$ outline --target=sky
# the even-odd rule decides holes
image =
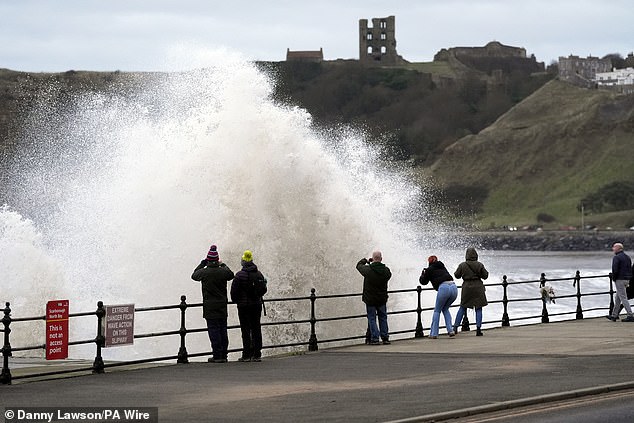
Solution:
[[[358,32],[359,20],[395,16],[397,53],[410,62],[429,62],[442,48],[483,46],[491,40],[522,48],[547,65],[569,55],[602,57],[616,52],[625,57],[634,50],[634,6],[631,0],[413,0],[268,0],[0,0],[0,68],[31,72],[62,72],[70,70],[115,71],[171,71],[202,67],[225,55],[234,56],[248,60],[284,61],[287,50],[323,50],[324,60],[359,59]]]

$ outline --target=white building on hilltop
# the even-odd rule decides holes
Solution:
[[[615,89],[620,92],[629,94],[634,93],[634,68],[629,67],[624,69],[615,69],[611,72],[596,73],[595,80],[598,88],[608,88]]]

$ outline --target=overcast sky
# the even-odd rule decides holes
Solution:
[[[268,0],[0,0],[0,68],[36,72],[57,72],[69,70],[122,71],[152,71],[184,69],[198,66],[217,57],[217,51],[236,54],[250,60],[283,61],[287,50],[323,50],[325,59],[358,59],[358,20],[395,15],[397,52],[407,60],[414,62],[432,61],[435,53],[441,49],[458,46],[482,46],[493,39],[510,46],[522,47],[548,65],[560,56],[577,55],[583,57],[618,53],[625,57],[634,50],[634,3],[630,0],[382,0]]]

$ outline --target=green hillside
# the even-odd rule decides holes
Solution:
[[[555,227],[565,225],[579,226],[581,221],[580,203],[584,203],[584,222],[589,225],[608,226],[621,229],[634,224],[634,162],[631,157],[634,146],[634,96],[619,96],[606,91],[581,89],[560,81],[551,81],[522,102],[511,109],[490,126],[476,135],[466,136],[448,147],[432,166],[418,169],[421,173],[434,179],[444,190],[444,201],[464,211],[462,222],[474,222],[482,228],[504,225],[522,226],[539,224],[545,227]],[[601,203],[591,202],[592,196],[601,198]],[[603,198],[601,194],[609,190],[611,194]]]

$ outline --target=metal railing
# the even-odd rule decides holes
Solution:
[[[523,322],[538,319],[547,324],[554,315],[560,317],[574,315],[574,319],[583,319],[583,312],[603,310],[607,307],[582,308],[582,298],[609,294],[610,310],[613,306],[613,287],[611,274],[582,277],[578,270],[574,277],[547,279],[543,272],[538,280],[508,281],[505,274],[501,283],[485,284],[490,305],[500,308],[500,318],[483,322],[484,326],[510,326],[512,321]],[[180,342],[177,354],[126,361],[104,363],[101,353],[106,341],[103,334],[105,310],[102,301],[97,301],[97,309],[92,312],[70,313],[68,319],[89,316],[97,316],[95,338],[69,341],[68,346],[74,346],[95,343],[96,353],[92,366],[88,366],[12,376],[8,362],[14,352],[33,351],[46,349],[46,344],[12,347],[9,339],[15,323],[45,321],[47,316],[11,318],[10,302],[6,303],[0,331],[4,333],[4,343],[2,348],[3,364],[0,380],[0,384],[9,384],[16,379],[50,376],[75,372],[104,373],[106,368],[172,360],[178,363],[188,363],[190,358],[211,355],[211,351],[189,353],[186,344],[187,334],[207,332],[207,327],[190,329],[186,328],[186,313],[189,309],[202,307],[202,303],[187,304],[184,294],[179,304],[162,306],[135,308],[135,313],[180,309],[180,327],[169,331],[135,334],[134,339],[170,336],[179,336]],[[274,327],[288,325],[298,328],[309,326],[307,339],[297,339],[290,342],[263,345],[263,349],[278,349],[304,347],[309,351],[317,351],[319,344],[336,343],[365,339],[365,330],[360,330],[353,335],[318,339],[316,329],[318,323],[324,325],[328,322],[347,321],[366,318],[366,314],[357,314],[318,316],[317,301],[330,301],[360,297],[362,293],[319,295],[313,287],[309,296],[264,299],[266,304],[278,304],[290,302],[310,302],[308,319],[284,320],[275,318],[261,323],[263,327]],[[435,297],[434,288],[417,286],[416,288],[388,291],[391,297],[388,315],[415,315],[411,326],[390,332],[391,336],[413,334],[416,339],[424,337],[423,313],[433,311],[433,307],[422,308],[423,293]],[[558,301],[575,298],[576,304],[568,310],[548,314],[548,298],[541,295],[513,298],[508,295],[517,286],[543,287],[547,282],[556,288],[565,288],[564,282],[571,282],[576,292],[555,297]],[[582,293],[582,280],[602,279],[609,279],[609,290]],[[416,308],[393,309],[394,304],[400,304],[398,297],[404,295],[408,299],[416,295]],[[517,316],[510,317],[509,308],[521,303],[527,304],[526,309],[516,309]],[[470,330],[466,312],[462,322],[462,331]],[[229,325],[228,330],[238,330],[240,325]],[[242,351],[238,349],[228,349],[229,353]],[[502,293],[497,292],[501,286]],[[494,313],[487,311],[487,315]]]

